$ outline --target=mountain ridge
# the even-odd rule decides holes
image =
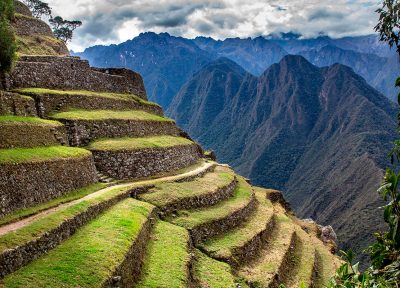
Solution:
[[[391,141],[395,139],[396,111],[395,105],[384,96],[368,85],[366,81],[349,67],[339,64],[335,64],[329,67],[319,68],[308,62],[303,56],[284,56],[280,63],[272,65],[258,79],[250,74],[241,75],[236,95],[227,97],[226,81],[221,86],[225,88],[217,91],[196,89],[188,90],[184,87],[203,87],[203,79],[207,77],[205,70],[188,81],[174,100],[168,112],[197,140],[208,148],[213,148],[222,161],[230,163],[241,173],[258,185],[271,187],[282,190],[299,215],[306,218],[311,217],[324,224],[333,224],[344,248],[352,247],[359,251],[371,238],[372,233],[379,227],[384,228],[378,208],[381,203],[376,189],[381,179],[383,169],[388,163],[387,155],[391,148]],[[186,98],[191,98],[193,106],[204,98],[224,97],[231,100],[214,116],[206,121],[191,122],[191,115],[180,104]],[[232,73],[231,68],[235,64],[231,63],[226,68],[225,74]],[[200,114],[206,113],[199,107],[190,107]],[[359,226],[352,234],[352,222]],[[181,117],[186,117],[185,122],[181,122]],[[356,239],[361,241],[354,245]],[[368,226],[372,222],[374,227]]]

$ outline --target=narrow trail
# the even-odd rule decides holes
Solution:
[[[176,175],[157,178],[149,180],[134,181],[132,182],[114,185],[106,188],[102,189],[78,199],[47,209],[29,217],[20,220],[16,222],[14,222],[0,226],[0,236],[4,235],[22,228],[35,221],[45,216],[56,212],[60,210],[74,205],[83,201],[89,200],[108,192],[108,191],[120,188],[125,188],[130,186],[137,187],[156,184],[160,182],[165,182],[174,181],[193,176],[197,175],[213,166],[215,164],[210,162],[206,162],[199,167],[191,171]]]

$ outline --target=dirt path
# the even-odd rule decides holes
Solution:
[[[0,236],[4,235],[8,233],[12,232],[24,227],[33,222],[45,216],[60,210],[71,206],[86,200],[90,200],[111,190],[120,188],[124,188],[130,186],[143,186],[156,184],[160,182],[167,182],[174,181],[193,176],[197,175],[213,166],[215,163],[205,162],[203,165],[191,171],[176,175],[157,178],[149,180],[136,181],[112,186],[105,188],[85,196],[81,198],[67,203],[61,204],[55,207],[47,209],[29,217],[19,220],[19,221],[4,225],[0,227]]]

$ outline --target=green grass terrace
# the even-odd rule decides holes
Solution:
[[[195,143],[188,139],[180,137],[169,136],[165,135],[165,136],[144,137],[138,138],[127,138],[105,139],[99,140],[92,143],[87,147],[89,150],[96,151],[123,151],[140,150],[148,148],[159,148],[159,149],[177,146],[194,145]]]

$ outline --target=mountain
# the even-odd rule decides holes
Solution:
[[[301,55],[314,64],[321,67],[339,63],[349,66],[366,79],[368,83],[392,100],[395,100],[397,96],[394,91],[394,81],[400,73],[400,64],[394,66],[394,63],[399,63],[395,52],[382,43],[376,35],[343,38],[335,39],[325,36],[312,39],[303,39],[301,35],[297,35],[290,33],[283,35],[242,39],[238,38],[230,38],[223,40],[215,40],[209,37],[198,37],[194,39],[188,39],[172,36],[166,33],[157,34],[149,32],[143,33],[133,39],[118,45],[102,46],[96,46],[88,48],[83,52],[74,54],[90,61],[91,65],[101,67],[125,67],[140,72],[143,76],[150,100],[160,103],[164,108],[168,108],[172,99],[190,77],[205,65],[221,57],[225,57],[237,63],[255,76],[259,76],[271,65],[277,63],[287,54]]]
[[[348,67],[338,64],[322,68],[313,65],[301,56],[285,56],[279,64],[274,64],[258,78],[246,72],[237,64],[227,59],[219,59],[203,68],[184,85],[171,104],[168,113],[197,140],[206,147],[214,149],[220,160],[232,164],[238,171],[252,180],[255,184],[282,190],[300,217],[316,219],[320,223],[333,225],[337,231],[342,248],[352,247],[359,251],[371,240],[372,233],[383,225],[381,214],[377,207],[381,204],[376,189],[380,182],[395,133],[396,123],[395,119],[396,109],[393,103],[367,84],[365,80]]]
[[[209,51],[215,54],[219,57],[225,57],[234,61],[246,69],[246,70],[255,75],[260,75],[266,68],[275,63],[278,63],[282,58],[288,54],[285,50],[278,45],[262,37],[242,39],[238,38],[228,38],[223,41],[219,40],[218,41],[211,38],[198,37],[193,40],[202,50]]]
[[[131,40],[118,45],[90,47],[81,53],[75,53],[74,55],[87,59],[91,65],[98,67],[125,67],[137,71],[143,76],[149,99],[158,103],[164,107],[168,107],[170,102],[174,96],[189,77],[203,66],[213,60],[215,56],[201,49],[190,40],[179,37],[173,37],[166,33],[157,34],[148,32],[150,33],[143,33]]]
[[[393,101],[395,101],[397,97],[396,89],[393,89],[395,81],[400,73],[400,62],[395,57],[387,58],[378,56],[374,54],[361,53],[350,50],[346,50],[332,45],[328,45],[318,49],[313,49],[300,52],[298,54],[303,56],[313,64],[320,67],[329,66],[338,63],[351,67],[355,72],[365,78],[369,84],[377,89]]]

